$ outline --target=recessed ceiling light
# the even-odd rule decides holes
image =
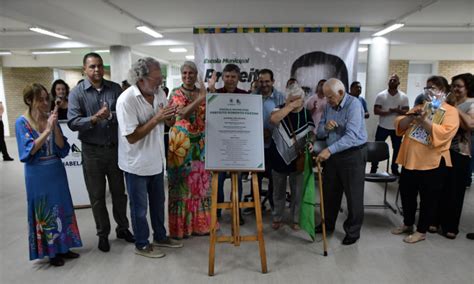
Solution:
[[[362,52],[360,53],[365,52],[369,49],[366,47],[359,47],[358,50],[358,52]]]
[[[404,26],[406,24],[402,23],[395,23],[373,34],[372,36],[376,37],[377,36],[381,36],[391,32]]]
[[[142,32],[147,34],[155,38],[161,38],[164,36],[153,29],[145,25],[140,25],[142,26],[137,26],[136,29],[141,31]]]
[[[187,52],[187,49],[180,47],[178,48],[169,48],[169,51],[175,53],[180,53]]]
[[[29,30],[42,34],[58,38],[63,39],[71,39],[71,38],[64,35],[59,34],[49,30],[43,28],[37,27],[30,27]]]
[[[193,55],[186,55],[185,58],[189,60],[194,60],[195,58],[195,56]]]
[[[60,50],[56,51],[33,51],[32,54],[36,55],[40,55],[57,54],[70,54],[71,52],[72,51],[61,50],[63,51]]]
[[[100,53],[108,53],[111,51],[107,50],[96,50],[93,52]]]
[[[10,55],[13,53],[10,51],[0,51],[0,55]]]

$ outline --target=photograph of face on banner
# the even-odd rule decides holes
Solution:
[[[346,65],[342,59],[338,56],[320,51],[316,51],[308,53],[301,56],[293,62],[291,69],[291,78],[295,78],[303,89],[309,90],[310,94],[315,93],[317,84],[322,79],[336,78],[342,81],[347,91],[348,89],[348,73]]]

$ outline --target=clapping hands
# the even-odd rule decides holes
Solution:
[[[47,121],[46,129],[49,133],[50,132],[54,131],[56,125],[58,121],[58,105],[56,105],[54,109],[51,113]]]

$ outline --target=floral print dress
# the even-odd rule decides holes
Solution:
[[[39,259],[46,257],[53,258],[59,253],[66,253],[71,248],[83,246],[81,240],[68,184],[66,172],[61,159],[68,154],[70,147],[64,136],[65,146],[61,149],[55,144],[54,135],[50,135],[40,150],[34,154],[30,154],[34,146],[35,141],[41,134],[33,129],[25,117],[21,116],[16,122],[16,135],[20,159],[25,165],[25,175],[29,232],[29,250],[30,260]]]
[[[209,233],[210,227],[210,186],[211,176],[209,172],[204,170],[205,147],[204,149],[205,135],[205,101],[186,119],[177,116],[175,124],[169,131],[169,144],[167,169],[168,173],[169,195],[168,209],[169,211],[169,231],[170,237],[179,239],[188,237],[191,235],[204,235]],[[189,91],[181,87],[173,90],[170,96],[169,103],[172,106],[184,107],[190,104],[199,94],[199,89]]]

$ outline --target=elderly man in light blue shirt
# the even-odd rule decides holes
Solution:
[[[343,193],[345,193],[348,205],[348,216],[343,225],[346,235],[342,242],[343,245],[350,245],[356,242],[360,237],[360,230],[362,225],[364,212],[363,204],[365,168],[367,157],[365,146],[367,140],[367,136],[364,119],[364,112],[362,106],[356,98],[346,94],[343,82],[333,78],[324,83],[323,92],[327,99],[327,105],[319,124],[317,134],[318,138],[326,140],[328,147],[322,150],[317,157],[317,161],[326,161],[323,173],[325,201],[325,219],[327,231],[333,231],[341,203]],[[321,232],[321,226],[316,226],[316,232]]]

